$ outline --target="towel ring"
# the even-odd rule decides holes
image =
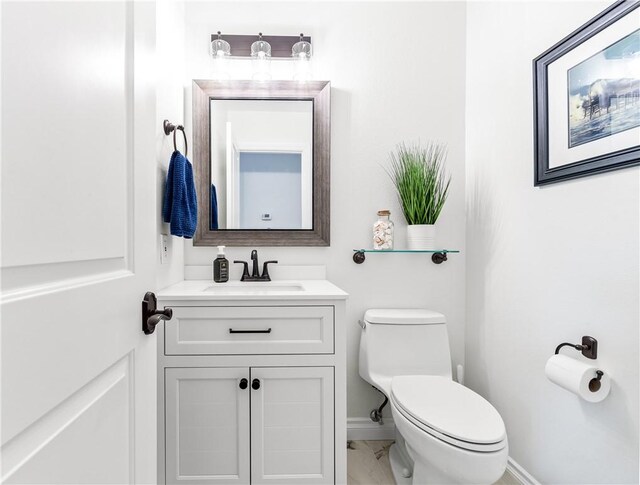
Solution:
[[[184,142],[184,147],[185,149],[184,156],[187,157],[188,149],[187,139],[185,131],[183,125],[175,125],[171,123],[167,120],[164,120],[163,124],[163,128],[166,135],[173,133],[173,138],[174,150],[178,151],[176,139],[176,133],[178,130],[182,131]]]

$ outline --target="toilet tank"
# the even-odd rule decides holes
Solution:
[[[370,309],[365,312],[361,335],[359,357],[359,372],[361,377],[374,386],[389,395],[391,378],[398,375],[437,375],[452,378],[451,359],[445,315],[433,311],[422,309]]]

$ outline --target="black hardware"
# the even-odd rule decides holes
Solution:
[[[365,260],[365,253],[362,251],[355,251],[353,255],[353,261],[357,264],[362,264]]]
[[[437,264],[441,264],[442,262],[447,261],[447,256],[446,252],[435,252],[437,253],[433,253],[431,258],[433,263]]]
[[[261,333],[271,333],[272,329],[271,328],[265,329],[259,329],[251,330],[253,329],[243,330],[237,330],[230,328],[229,329],[229,333],[232,334],[240,334]]]
[[[590,380],[589,384],[588,385],[590,391],[593,392],[597,392],[601,387],[601,380],[604,374],[602,370],[597,370],[596,373],[596,377]]]
[[[257,279],[260,277],[258,269],[258,259],[257,250],[253,249],[251,252],[252,267],[252,271],[251,278],[253,279]]]
[[[142,302],[142,330],[147,335],[154,333],[156,325],[165,320],[170,320],[172,317],[172,308],[167,308],[164,310],[157,310],[157,298],[153,292],[147,292]]]
[[[235,260],[234,263],[240,264],[244,264],[243,274],[240,281],[271,281],[267,265],[270,264],[275,264],[279,262],[275,260],[272,260],[264,262],[263,267],[262,275],[260,275],[258,268],[259,265],[258,260],[258,255],[257,250],[252,250],[251,254],[252,266],[252,274],[249,276],[248,263],[244,261]]]
[[[247,389],[248,385],[248,381],[246,378],[242,378],[240,381],[239,386],[241,390]]]
[[[188,151],[187,139],[184,127],[183,125],[175,125],[168,121],[169,120],[164,120],[163,125],[163,129],[166,136],[170,135],[173,131],[173,140],[174,150],[178,151],[177,147],[176,138],[176,133],[178,130],[182,131],[184,142],[185,151],[184,152],[184,156],[187,157]]]
[[[260,387],[260,380],[258,379],[253,379],[251,386],[253,390],[258,390]]]
[[[250,278],[248,270],[248,263],[245,261],[233,260],[234,264],[242,264],[244,265],[243,270],[243,274],[241,278],[241,281],[245,281],[249,279],[251,279]]]
[[[384,398],[383,402],[377,409],[373,409],[370,413],[370,418],[373,422],[377,422],[380,426],[384,424],[382,415],[382,411],[388,402],[388,397],[384,393],[374,386],[372,386],[375,390],[383,394]]]
[[[266,261],[263,263],[263,267],[262,274],[260,278],[262,280],[267,281],[271,281],[271,279],[268,270],[268,264],[276,264],[279,262],[276,260],[269,260],[271,261]]]
[[[567,346],[573,347],[575,349],[582,352],[582,355],[590,359],[597,359],[597,354],[598,346],[597,341],[595,338],[588,336],[582,336],[582,344],[574,344],[566,342],[561,344],[557,346],[555,350],[555,354],[558,354],[561,348]]]

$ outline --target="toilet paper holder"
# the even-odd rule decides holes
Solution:
[[[561,348],[567,346],[573,347],[573,348],[582,352],[582,355],[590,359],[597,359],[598,344],[596,339],[590,336],[582,336],[582,344],[575,344],[566,342],[561,344],[557,346],[555,350],[555,354],[558,354]]]
[[[582,336],[582,344],[574,344],[566,342],[557,346],[555,350],[555,354],[558,354],[561,348],[567,346],[573,347],[573,348],[582,352],[582,355],[590,359],[596,359],[597,357],[598,344],[595,338],[588,336]],[[600,390],[601,386],[601,380],[604,374],[603,370],[596,370],[596,377],[590,380],[588,386],[589,390],[594,393]]]
[[[600,390],[601,386],[601,380],[604,374],[604,372],[600,370],[596,370],[596,377],[590,380],[588,386],[588,387],[591,392],[596,392]]]

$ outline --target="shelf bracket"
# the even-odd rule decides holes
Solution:
[[[440,264],[445,261],[447,261],[447,253],[445,252],[435,252],[437,253],[433,253],[431,258],[433,263],[436,264]]]
[[[440,251],[432,254],[431,259],[434,264],[442,264],[443,262],[448,260],[447,255],[447,251]],[[359,251],[354,251],[353,256],[353,261],[357,264],[362,264],[366,259],[364,249]]]

